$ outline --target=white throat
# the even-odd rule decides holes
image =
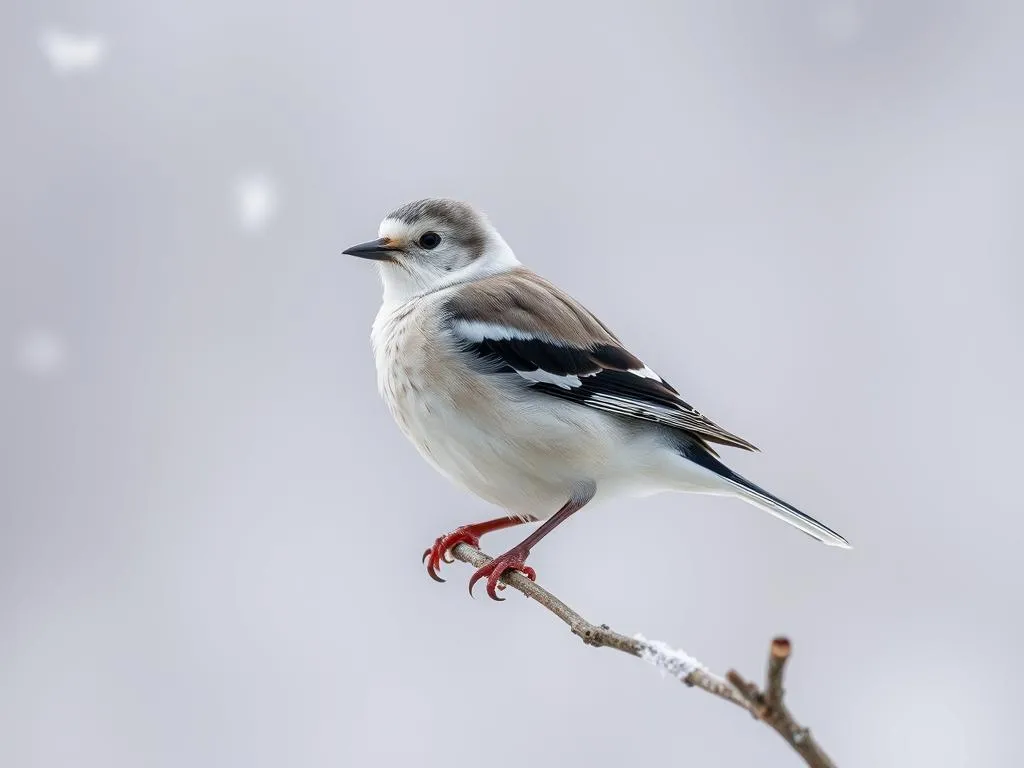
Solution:
[[[399,306],[419,296],[456,284],[474,281],[492,275],[508,271],[520,265],[512,250],[495,231],[483,254],[466,266],[456,270],[440,272],[426,265],[404,262],[400,264],[380,262],[378,268],[383,287],[383,305],[387,307]]]

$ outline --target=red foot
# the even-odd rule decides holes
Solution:
[[[427,571],[431,578],[438,582],[444,583],[446,581],[438,575],[437,571],[440,567],[441,562],[451,563],[455,560],[449,555],[449,551],[459,543],[467,543],[475,547],[479,547],[479,535],[473,530],[473,526],[462,526],[454,531],[437,538],[432,547],[426,550],[421,561],[426,563]]]
[[[536,573],[533,568],[525,565],[525,560],[529,554],[530,550],[522,547],[517,547],[497,557],[489,563],[476,571],[470,580],[469,585],[470,596],[476,582],[485,577],[487,578],[487,594],[491,599],[500,601],[504,599],[497,596],[496,589],[504,589],[506,585],[499,583],[500,576],[508,570],[519,570],[532,581],[536,581]]]

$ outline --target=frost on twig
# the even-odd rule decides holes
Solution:
[[[810,768],[835,768],[835,765],[807,729],[797,723],[783,703],[782,673],[791,649],[788,639],[778,638],[773,642],[768,674],[767,693],[763,693],[752,683],[745,680],[734,671],[730,671],[727,680],[713,673],[693,657],[662,642],[648,640],[639,634],[630,637],[612,630],[609,626],[592,624],[552,593],[516,570],[502,574],[501,581],[532,599],[562,620],[587,646],[611,648],[645,660],[681,681],[740,707],[771,727],[801,756]],[[491,562],[491,558],[476,548],[461,542],[450,551],[456,559],[479,568]]]
[[[654,665],[664,674],[668,674],[688,684],[688,679],[695,671],[707,669],[704,665],[684,651],[675,649],[660,641],[648,640],[641,634],[637,633],[633,636],[641,645],[640,658]]]

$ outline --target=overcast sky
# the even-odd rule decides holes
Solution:
[[[467,566],[448,566],[445,586],[428,579],[419,556],[439,533],[497,512],[437,477],[399,433],[377,396],[368,336],[381,291],[370,264],[341,256],[342,248],[374,237],[382,214],[409,199],[445,195],[469,200],[486,210],[521,259],[583,301],[698,408],[764,451],[727,457],[738,470],[849,537],[853,551],[826,548],[738,500],[668,495],[585,510],[543,542],[530,558],[542,582],[591,619],[677,645],[721,673],[731,666],[759,678],[773,634],[791,635],[790,706],[843,766],[992,766],[1024,763],[1021,737],[1021,476],[1024,195],[1023,7],[965,0],[716,2],[392,2],[221,0],[187,3],[32,0],[0,9],[0,565],[0,764],[6,767],[243,768],[390,766],[796,766],[797,759],[774,733],[734,709],[618,653],[584,648],[561,624],[516,594],[500,605],[466,596]],[[504,551],[523,531],[485,538],[485,550]]]

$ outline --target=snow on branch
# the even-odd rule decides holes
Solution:
[[[508,572],[500,578],[502,582],[531,598],[561,619],[586,645],[612,648],[642,659],[691,687],[695,687],[740,707],[775,730],[801,757],[810,768],[836,768],[834,763],[806,728],[797,723],[784,703],[783,672],[791,651],[791,643],[781,636],[772,642],[764,691],[732,670],[723,678],[711,672],[695,658],[660,641],[649,640],[638,634],[631,637],[616,632],[606,625],[593,625],[554,595],[519,572]],[[450,553],[457,559],[478,568],[490,562],[491,558],[475,547],[461,542]]]
[[[640,658],[656,666],[663,672],[671,675],[684,682],[694,672],[707,670],[703,664],[683,651],[674,649],[660,641],[649,641],[641,634],[637,633],[632,637],[642,645]]]

